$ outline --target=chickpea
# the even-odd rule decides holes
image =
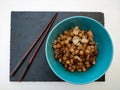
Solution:
[[[75,70],[76,68],[76,66],[74,65],[72,65],[72,69]]]
[[[87,46],[87,44],[84,44],[83,47],[86,48]]]
[[[85,49],[90,50],[91,48],[91,46],[87,46],[87,48]]]
[[[87,55],[86,58],[86,60],[89,60],[90,59],[90,55]]]
[[[85,53],[88,54],[91,52],[89,50],[85,50]]]
[[[79,29],[79,27],[77,26],[75,26],[74,29]]]
[[[92,65],[89,64],[87,64],[86,67],[88,68]]]
[[[62,38],[58,37],[57,40],[60,40]]]
[[[83,71],[81,69],[77,69],[78,73],[79,72]]]
[[[76,68],[77,69],[81,68],[77,65]]]
[[[90,66],[90,64],[87,60],[85,63],[87,68],[91,67]]]
[[[62,62],[62,59],[60,57],[59,62]]]
[[[74,72],[74,69],[69,70],[72,72]]]
[[[71,66],[67,68],[70,70],[73,68]]]
[[[82,37],[82,33],[79,33],[78,36],[81,37]]]
[[[68,41],[72,40],[72,37],[68,37],[67,39]]]
[[[78,54],[79,50],[75,50],[75,54]]]
[[[72,52],[72,55],[75,55],[75,52]]]
[[[62,36],[63,39],[67,39],[67,36],[65,35]]]
[[[58,44],[57,43],[56,48],[60,48],[61,46],[62,45]]]
[[[68,59],[64,56],[63,59],[65,61]]]
[[[54,43],[55,45],[57,42],[57,40],[55,40]]]
[[[67,59],[66,64],[70,64],[70,61],[68,60]]]
[[[55,54],[59,54],[60,50],[58,49],[56,49],[55,52]]]
[[[61,52],[64,54],[67,52],[64,50]]]
[[[74,36],[73,32],[70,32],[70,35],[73,36]]]
[[[85,72],[86,70],[85,66],[84,68],[83,66],[82,71]]]
[[[73,58],[73,55],[71,53],[70,58]]]
[[[96,47],[94,46],[90,46],[91,49],[94,49]]]
[[[65,44],[69,44],[69,40],[65,40]]]
[[[91,57],[91,60],[94,61],[95,61],[95,58],[97,57]]]
[[[95,61],[93,61],[92,64],[95,65]]]
[[[55,58],[58,59],[58,55],[56,53]]]
[[[69,44],[67,44],[67,45],[69,49],[71,45]]]
[[[81,62],[79,62],[78,65],[81,66],[84,64]]]
[[[90,50],[93,52],[96,50],[92,49]]]
[[[55,45],[52,47],[55,49],[58,47]]]
[[[85,30],[84,32],[82,29],[81,33],[84,35]]]
[[[93,41],[93,38],[91,37],[88,38],[89,41]],[[90,42],[90,44],[95,44],[92,42]]]
[[[72,48],[71,47],[70,52],[74,52],[74,49]]]
[[[93,34],[91,30],[83,31],[85,30],[80,30],[78,26],[76,26],[74,27],[69,30],[63,31],[65,32],[58,37],[57,38],[53,43],[53,46],[55,57],[62,65],[63,63],[64,68],[69,71],[72,72],[76,71],[80,72],[84,72],[88,69],[93,65],[95,65],[96,61],[96,58],[98,54],[97,45],[98,44],[94,41],[94,37]]]
[[[68,31],[64,31],[64,34],[67,35],[68,33]]]
[[[61,45],[64,45],[65,44],[64,41],[61,41]]]
[[[66,64],[63,66],[66,68],[69,66]]]
[[[77,47],[78,50],[82,50],[83,48],[83,46],[81,45]]]
[[[80,55],[83,55],[84,53],[84,51],[80,50]]]
[[[70,59],[70,63],[73,64],[73,59]]]

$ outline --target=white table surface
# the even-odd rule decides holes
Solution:
[[[61,90],[65,89],[70,90],[112,90],[120,90],[120,69],[119,71],[120,65],[120,0],[25,0],[0,0],[0,90],[25,90],[50,90]],[[10,55],[10,15],[11,11],[89,11],[89,12],[93,11],[103,12],[105,16],[105,26],[111,36],[113,42],[114,48],[114,54],[112,63],[109,69],[106,74],[106,81],[104,82],[95,82],[90,84],[82,85],[75,85],[64,82],[21,82],[23,83],[15,82],[10,82],[9,79]]]

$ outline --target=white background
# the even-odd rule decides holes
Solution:
[[[61,90],[65,89],[72,90],[89,90],[87,89],[92,90],[114,90],[112,89],[119,90],[120,88],[120,69],[119,71],[120,65],[120,0],[25,0],[0,0],[0,90],[24,90],[28,89],[29,90],[49,90]],[[96,11],[103,12],[105,16],[105,26],[111,36],[113,42],[114,48],[114,54],[112,63],[109,69],[106,74],[106,81],[104,82],[95,82],[90,84],[84,85],[75,85],[64,82],[26,82],[22,83],[14,82],[9,82],[9,76],[10,50],[10,12],[13,11],[91,11]]]

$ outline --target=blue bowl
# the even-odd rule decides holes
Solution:
[[[52,29],[47,38],[45,49],[45,50],[47,61],[49,65],[52,70],[58,77],[67,82],[75,84],[84,84],[92,82],[100,78],[108,69],[111,63],[113,54],[113,47],[112,42],[109,35],[107,31],[104,27],[103,25],[102,25],[97,21],[91,18],[83,16],[75,16],[64,19],[60,22]],[[91,29],[94,34],[94,39],[98,44],[98,55],[96,60],[96,64],[89,69],[85,72],[74,72],[72,73],[68,71],[63,67],[61,63],[57,62],[59,61],[55,59],[54,55],[54,51],[52,47],[53,45],[54,40],[62,33],[66,30],[68,30],[75,26],[79,26],[81,30],[86,30]]]

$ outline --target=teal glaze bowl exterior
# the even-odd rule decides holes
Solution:
[[[54,27],[53,28],[49,34],[47,38],[45,49],[45,52],[47,60],[48,63],[53,72],[61,79],[67,82],[75,84],[86,84],[92,82],[93,82],[101,77],[108,69],[109,68],[112,61],[113,53],[113,48],[112,41],[107,31],[104,27],[103,25],[102,25],[97,21],[91,18],[84,16],[74,16],[65,19],[60,22]],[[94,40],[97,42],[98,46],[98,55],[96,60],[96,64],[89,69],[85,72],[72,72],[72,73],[66,70],[61,63],[56,60],[54,56],[54,49],[52,48],[54,40],[56,40],[57,37],[66,30],[68,30],[75,26],[79,26],[79,28],[83,30],[86,30],[91,29],[94,34]]]

